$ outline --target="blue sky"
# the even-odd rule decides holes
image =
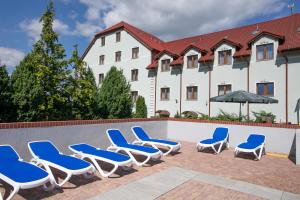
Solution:
[[[291,0],[232,0],[227,2],[220,0],[143,0],[54,0],[56,15],[55,30],[60,34],[59,39],[66,49],[67,56],[69,56],[74,44],[78,44],[80,53],[82,53],[95,33],[122,20],[137,26],[157,36],[166,41],[170,40],[224,29],[259,22],[289,15],[290,11],[286,6],[292,2]],[[44,11],[48,3],[48,0],[1,0],[0,7],[0,58],[1,62],[9,66],[11,72],[16,64],[30,51],[34,42],[38,39],[40,28],[38,20]],[[295,7],[294,12],[300,12],[300,0],[294,0]]]

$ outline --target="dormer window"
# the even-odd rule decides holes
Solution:
[[[170,59],[164,59],[166,60],[162,60],[161,63],[161,71],[163,72],[170,71]]]
[[[121,32],[117,32],[116,35],[116,42],[120,42],[121,38]]]
[[[192,56],[188,56],[187,59],[187,68],[197,68],[198,66],[198,56],[196,55],[190,55]]]
[[[273,58],[274,52],[274,47],[273,43],[268,43],[270,44],[257,45],[256,48],[256,55],[257,61],[270,60],[274,59]]]
[[[222,50],[224,51],[219,51],[218,54],[218,64],[221,65],[231,65],[232,63],[232,51],[230,50]]]

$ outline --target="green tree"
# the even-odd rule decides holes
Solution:
[[[111,67],[110,71],[106,75],[106,76],[99,91],[97,97],[98,109],[99,115],[103,118],[130,118],[132,114],[132,102],[130,90],[130,85],[127,81],[123,74],[123,72],[115,67]]]
[[[42,24],[42,31],[39,40],[34,45],[33,49],[24,59],[16,69],[13,75],[14,97],[14,101],[18,107],[18,119],[27,121],[42,120],[57,120],[70,118],[71,114],[69,102],[70,102],[70,97],[67,92],[69,71],[67,68],[67,62],[65,58],[65,50],[62,45],[58,41],[58,34],[53,29],[53,25],[55,14],[53,2],[51,0],[40,20]]]
[[[136,103],[136,111],[134,115],[135,118],[147,118],[147,106],[146,106],[144,97],[140,96],[138,96]]]
[[[5,122],[14,121],[16,116],[15,113],[14,106],[12,102],[12,94],[10,78],[7,72],[6,67],[7,66],[3,65],[1,66],[0,67],[0,111],[1,109],[0,116],[0,122]]]
[[[78,48],[75,44],[75,48],[69,61],[69,63],[73,70],[73,76],[71,76],[71,85],[70,89],[72,109],[72,116],[76,119],[92,119],[96,116],[94,115],[95,111],[96,101],[95,101],[97,89],[93,73],[91,69],[87,67],[85,62],[79,57],[78,52]]]

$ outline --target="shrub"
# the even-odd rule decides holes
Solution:
[[[136,103],[136,111],[134,115],[135,118],[147,118],[147,106],[146,106],[144,97],[140,96],[138,96]]]
[[[273,113],[264,111],[256,112],[252,111],[252,112],[255,117],[255,122],[260,123],[274,123],[275,121],[276,116]]]

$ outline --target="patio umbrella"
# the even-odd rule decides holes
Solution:
[[[213,102],[223,102],[236,103],[240,103],[239,118],[241,121],[241,104],[244,103],[252,103],[261,104],[278,103],[278,100],[268,97],[259,95],[252,93],[247,92],[242,90],[238,90],[238,91],[231,92],[224,95],[222,95],[210,98],[210,101]]]

